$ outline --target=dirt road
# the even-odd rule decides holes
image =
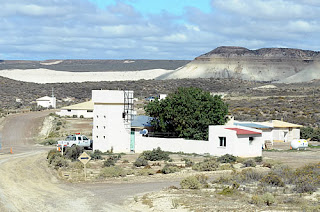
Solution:
[[[52,170],[48,168],[46,160],[47,147],[36,146],[34,143],[34,138],[38,133],[45,116],[51,111],[42,111],[22,114],[18,114],[7,117],[1,130],[3,148],[0,153],[0,211],[116,211],[127,211],[122,204],[127,199],[141,193],[160,190],[165,187],[170,185],[177,184],[177,182],[162,182],[140,183],[109,184],[105,183],[93,184],[77,184],[65,183],[58,180]],[[8,154],[8,149],[12,147],[15,154]]]

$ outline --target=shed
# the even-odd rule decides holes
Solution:
[[[229,154],[236,156],[245,157],[254,157],[262,155],[262,149],[263,143],[262,130],[247,127],[239,126],[235,126],[220,125],[216,126],[209,126],[209,142],[212,142],[213,147],[212,154],[218,156]]]
[[[272,133],[272,137],[274,142],[290,142],[295,139],[300,139],[300,128],[304,126],[296,124],[295,124],[278,120],[274,120],[267,122],[263,122],[262,124],[268,125],[272,127],[273,127]]]
[[[37,106],[45,107],[46,108],[53,107],[51,108],[56,108],[56,97],[52,96],[54,97],[45,96],[37,99],[36,98]]]
[[[93,118],[93,110],[94,106],[92,101],[87,101],[89,102],[85,102],[77,104],[64,107],[58,112],[56,112],[57,115],[62,116],[69,116],[73,117],[74,116],[86,118]]]

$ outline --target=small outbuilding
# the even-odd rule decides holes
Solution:
[[[56,97],[52,96],[53,97],[46,96],[36,99],[37,105],[38,106],[40,106],[46,108],[56,108]]]
[[[240,126],[236,126],[218,125],[216,126],[209,126],[209,142],[211,143],[213,150],[212,148],[211,154],[217,156],[228,154],[241,157],[254,157],[262,155],[262,149],[264,142],[262,135],[262,130],[246,127]]]
[[[58,112],[56,112],[57,115],[62,116],[67,116],[74,117],[74,116],[78,117],[89,118],[93,118],[93,111],[94,105],[92,101],[87,101],[89,102],[85,102],[77,104],[64,107]]]
[[[273,128],[272,133],[272,137],[274,142],[291,142],[291,141],[296,139],[300,139],[300,128],[304,126],[296,124],[295,124],[278,120],[273,120],[271,121],[262,123],[262,124],[271,126]]]

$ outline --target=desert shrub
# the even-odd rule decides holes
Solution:
[[[60,129],[60,127],[58,125],[56,128],[56,131],[59,131]]]
[[[85,148],[75,145],[71,147],[67,147],[65,151],[65,157],[73,161],[77,160],[79,156],[83,153],[84,149]]]
[[[99,176],[100,178],[115,177],[124,177],[128,174],[127,173],[123,168],[116,166],[112,166],[110,167],[106,167],[102,169],[101,170]]]
[[[184,178],[180,183],[181,188],[186,189],[199,189],[201,188],[201,184],[197,178],[196,176],[191,176]]]
[[[249,182],[258,181],[263,177],[263,173],[257,171],[253,169],[249,168],[250,169],[245,169],[240,172],[241,173],[236,172],[233,174],[233,178],[238,182]]]
[[[222,164],[219,166],[219,170],[232,170],[234,168],[232,164]]]
[[[237,190],[235,187],[232,187],[228,186],[226,187],[225,187],[221,190],[223,191],[218,192],[218,194],[229,196],[235,194]]]
[[[262,165],[262,167],[272,168],[273,165],[272,164],[268,162],[264,162]]]
[[[192,166],[192,169],[198,171],[213,171],[217,170],[217,169],[219,166],[219,164],[215,158],[209,158],[207,159],[206,159],[202,162],[197,163]]]
[[[50,164],[52,164],[55,159],[61,157],[63,157],[60,152],[59,152],[56,150],[50,150],[48,153],[47,157],[49,165]]]
[[[134,166],[139,167],[148,165],[148,159],[147,161],[144,157],[141,157],[137,158],[135,162],[133,164]]]
[[[108,159],[104,161],[103,165],[104,167],[108,167],[115,166],[115,163],[119,160],[118,156],[110,156],[107,158]]]
[[[253,195],[251,198],[251,203],[257,205],[261,205],[265,202],[264,201],[261,195]]]
[[[195,175],[195,176],[200,183],[203,184],[207,184],[208,176],[203,174],[197,174],[199,175]]]
[[[61,120],[60,122],[59,120],[57,123],[57,126],[61,126],[62,124]]]
[[[234,163],[236,161],[237,157],[234,156],[229,154],[224,154],[226,155],[223,155],[219,157],[218,158],[217,160],[221,163]]]
[[[256,165],[255,161],[251,159],[249,159],[243,162],[243,163],[245,167],[255,167]]]
[[[258,156],[254,158],[254,160],[255,162],[260,163],[263,161],[263,157],[262,156]]]
[[[56,140],[52,139],[47,139],[49,140],[45,140],[42,142],[40,143],[47,146],[48,145],[53,145],[57,143]]]
[[[275,201],[275,197],[270,193],[268,192],[264,194],[263,193],[262,198],[263,202],[269,206],[273,204]]]
[[[47,155],[47,158],[48,160],[52,157],[57,153],[60,153],[55,149],[53,149],[49,151]],[[49,161],[49,163],[50,163],[50,162]]]
[[[161,172],[164,174],[166,174],[178,172],[180,171],[180,168],[177,166],[173,164],[167,164],[162,168]]]
[[[317,190],[320,186],[320,163],[316,164],[312,164],[296,169],[296,170],[293,175],[292,181],[295,186],[294,190],[299,193],[311,193]]]
[[[272,168],[272,172],[278,176],[286,183],[292,183],[294,174],[294,170],[293,170],[287,165],[278,164],[276,165]]]
[[[60,167],[68,167],[69,163],[68,163],[67,159],[66,159],[61,155],[56,157],[52,160],[52,162],[51,163],[55,169],[58,169]]]
[[[140,155],[139,157],[143,157],[147,160],[151,161],[155,161],[162,160],[166,161],[170,160],[169,153],[166,152],[160,149],[162,148],[158,147],[157,149],[153,149],[152,151],[143,151]]]
[[[122,163],[129,163],[129,160],[125,159],[125,161],[124,159]]]
[[[187,158],[182,158],[181,161],[185,161],[185,166],[187,167],[191,167],[195,164],[194,163],[191,159]]]
[[[135,175],[139,176],[143,176],[154,175],[155,173],[156,172],[152,169],[140,169],[136,171],[135,174]]]
[[[260,181],[261,183],[271,185],[271,186],[284,187],[285,185],[285,184],[280,177],[275,174],[276,173],[271,172],[269,173],[263,177]]]
[[[92,160],[101,160],[102,159],[102,155],[103,153],[99,150],[95,150],[94,152],[90,152],[90,154],[89,154]]]
[[[72,118],[77,118],[78,116],[77,115],[73,115]]]

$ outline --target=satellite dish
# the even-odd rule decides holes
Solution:
[[[148,130],[146,129],[144,129],[140,131],[140,134],[145,135],[149,134],[148,133]]]

